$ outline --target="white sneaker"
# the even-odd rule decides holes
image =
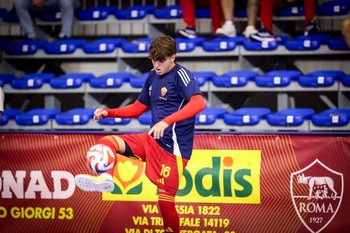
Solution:
[[[247,38],[251,38],[249,37],[253,34],[255,34],[259,31],[257,30],[256,30],[254,26],[250,25],[248,25],[243,33],[243,35]]]
[[[75,182],[76,186],[77,186],[84,191],[89,192],[97,191],[98,192],[112,192],[114,189],[114,183],[111,178],[109,174],[104,175],[104,174],[99,175],[101,176],[93,176],[82,174],[78,174],[80,175],[75,176]]]
[[[217,35],[228,37],[235,37],[236,35],[236,29],[232,21],[226,21],[222,27],[217,29],[215,33]]]

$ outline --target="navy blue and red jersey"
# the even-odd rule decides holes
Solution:
[[[152,118],[151,127],[173,113],[178,111],[184,107],[192,96],[198,94],[202,94],[191,72],[177,63],[174,68],[167,73],[161,76],[157,75],[154,70],[150,71],[149,75],[146,80],[145,84],[137,100],[150,107]],[[186,159],[190,159],[192,153],[195,121],[195,117],[193,117],[183,121],[177,122],[165,129],[164,136],[157,140],[162,147],[169,152],[175,155]]]

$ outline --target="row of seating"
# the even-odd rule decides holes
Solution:
[[[317,113],[312,108],[288,108],[276,112],[272,112],[267,108],[253,108],[247,107],[234,110],[230,112],[221,107],[208,107],[196,115],[195,123],[197,128],[203,126],[214,125],[219,121],[225,125],[219,124],[213,129],[222,130],[229,126],[254,126],[258,125],[263,121],[270,126],[283,127],[297,127],[309,123],[316,127],[334,127],[338,130],[343,131],[350,131],[350,109],[330,109]],[[14,121],[17,127],[11,129],[21,129],[21,126],[40,126],[48,124],[53,121],[57,126],[85,126],[85,129],[89,129],[89,124],[93,122],[92,120],[95,108],[75,108],[61,113],[59,109],[36,108],[22,113],[17,109],[6,109],[0,119],[0,130],[5,128],[10,121]],[[95,129],[98,125],[111,126],[121,126],[120,129],[131,123],[132,119],[126,118],[106,118],[99,121],[94,126]],[[151,122],[151,114],[149,110],[137,119],[138,123],[142,125],[149,126]]]
[[[207,39],[200,37],[194,39],[180,38],[176,38],[177,42],[177,49],[179,53],[184,52],[191,52],[201,48],[205,52],[218,52],[233,51],[238,48],[242,48],[248,51],[274,51],[278,49],[284,49],[288,51],[316,51],[325,46],[330,51],[350,51],[342,36],[332,37],[326,34],[317,34],[319,35],[302,36],[298,36],[294,38],[288,38],[285,36],[279,36],[280,40],[264,42],[251,41],[243,36],[238,36],[231,38],[216,37],[211,39]],[[52,42],[44,40],[28,40],[12,41],[4,39],[0,40],[0,50],[4,51],[8,55],[34,55],[40,52],[47,54],[73,54],[78,51],[82,51],[85,54],[109,54],[115,52],[119,49],[125,53],[147,53],[151,42],[153,38],[142,37],[130,40],[123,38],[102,38],[91,41],[79,38],[67,39],[63,39]]]
[[[212,71],[197,71],[193,72],[195,78],[198,86],[202,87],[206,84],[210,83],[215,87],[241,87],[245,86],[249,83],[255,83],[257,87],[286,87],[292,84],[296,84],[302,87],[330,87],[340,82],[344,87],[350,87],[350,76],[339,70],[319,70],[304,74],[297,70],[274,70],[261,75],[254,71],[246,70],[240,70],[238,71],[231,71],[218,75]],[[85,84],[89,84],[91,88],[119,88],[128,83],[133,88],[142,88],[149,73],[144,73],[140,75],[135,75],[129,72],[111,72],[96,77],[91,73],[68,73],[57,77],[52,73],[31,73],[18,78],[12,74],[0,74],[0,86],[8,88],[27,90],[42,88],[46,84],[55,89],[65,89],[80,88]]]
[[[144,19],[146,16],[151,15],[158,19],[178,19],[183,17],[182,11],[180,5],[171,5],[166,7],[160,8],[153,5],[137,5],[129,7],[123,9],[119,9],[115,6],[98,6],[85,9],[79,9],[75,12],[75,16],[78,21],[102,21],[107,19],[111,16],[118,20],[127,20]],[[316,14],[319,16],[330,16],[345,15],[349,13],[350,9],[350,5],[349,1],[339,0],[331,0],[316,6]],[[283,9],[277,10],[274,12],[276,16],[304,16],[304,7],[300,7],[288,7]],[[18,18],[16,14],[4,8],[0,8],[0,16],[4,22],[18,22]],[[41,21],[50,22],[60,21],[61,17],[60,12],[51,12],[42,14],[38,17]],[[196,9],[196,18],[210,18],[210,13],[209,9]],[[247,17],[247,9],[237,9],[235,12],[235,18],[243,17]]]

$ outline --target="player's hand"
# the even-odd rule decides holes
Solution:
[[[105,109],[97,108],[94,113],[93,119],[94,121],[98,121],[98,120],[102,119],[107,116],[108,113],[107,112]]]
[[[156,124],[149,130],[148,135],[152,135],[153,134],[154,139],[159,139],[164,136],[164,132],[165,130],[168,126],[168,124],[163,121],[161,121]]]

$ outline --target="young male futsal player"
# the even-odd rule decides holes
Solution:
[[[109,146],[114,153],[136,158],[146,162],[145,174],[158,188],[158,203],[163,219],[165,232],[179,232],[179,218],[175,208],[175,197],[181,177],[192,152],[194,135],[195,115],[205,108],[204,98],[191,72],[175,62],[177,49],[175,40],[169,36],[161,35],[153,40],[150,45],[149,56],[153,66],[140,94],[134,103],[120,108],[106,109],[96,109],[94,115],[94,121],[107,117],[134,118],[138,117],[150,109],[152,114],[151,128],[148,133],[113,135],[101,138],[97,143]],[[76,185],[84,191],[112,192],[114,188],[112,179],[113,167],[98,177],[86,175],[76,175]],[[103,152],[101,156],[106,156]]]

